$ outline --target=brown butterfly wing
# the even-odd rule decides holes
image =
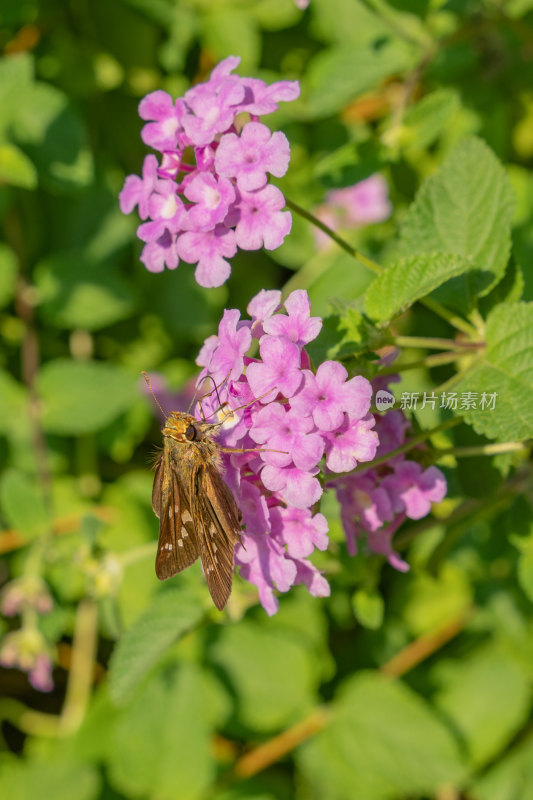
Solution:
[[[199,555],[198,539],[190,507],[184,492],[180,488],[176,473],[164,453],[156,464],[152,500],[153,510],[160,520],[158,545],[155,565],[157,578],[165,580],[184,570],[195,562]]]
[[[198,472],[196,481],[197,485],[196,498],[198,505],[198,513],[195,517],[198,521],[198,537],[200,553],[205,576],[211,596],[218,610],[222,610],[226,604],[231,592],[234,569],[234,546],[239,541],[241,532],[238,509],[232,494],[215,467],[206,466]]]

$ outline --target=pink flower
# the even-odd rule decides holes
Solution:
[[[388,196],[388,186],[382,175],[376,174],[349,187],[330,191],[327,196],[328,203],[340,209],[344,212],[343,226],[351,224],[360,226],[385,220],[390,216],[392,209]]]
[[[254,362],[249,365],[246,373],[249,384],[255,396],[264,398],[266,394],[272,401],[279,392],[287,398],[293,397],[302,382],[302,374],[300,370],[300,353],[298,347],[287,340],[270,336],[265,336],[261,339],[260,347],[261,362]]]
[[[283,335],[301,347],[313,340],[318,336],[322,327],[322,318],[310,316],[310,302],[306,290],[294,290],[284,303],[288,315],[277,314],[268,318],[263,324],[263,328],[266,333],[279,336]]]
[[[143,120],[153,120],[144,126],[141,135],[143,142],[157,150],[172,150],[176,148],[178,141],[178,135],[183,114],[183,104],[180,99],[173,101],[169,94],[158,89],[144,97],[139,104],[139,115]]]
[[[264,332],[262,323],[278,310],[281,304],[281,292],[278,290],[266,290],[262,289],[258,294],[248,305],[247,310],[252,319],[252,333],[255,338],[261,338]]]
[[[431,466],[423,471],[421,466],[417,463],[412,461],[404,461],[395,465],[394,474],[383,478],[382,485],[389,494],[395,513],[404,511],[408,518],[417,520],[427,515],[430,511],[432,502],[438,503],[444,498],[447,488],[446,481],[443,474],[437,467]]]
[[[223,222],[227,214],[229,207],[235,200],[235,190],[231,182],[223,178],[218,179],[212,174],[206,173],[196,173],[185,186],[184,191],[185,196],[196,204],[188,211],[188,223],[192,229],[207,231],[211,230],[219,223]]]
[[[372,551],[385,556],[392,567],[401,572],[405,572],[409,570],[409,565],[393,550],[392,543],[392,539],[398,528],[404,521],[404,516],[400,515],[391,523],[388,526],[368,534],[368,544]]]
[[[157,184],[157,169],[158,165],[157,158],[153,155],[147,155],[144,161],[142,173],[142,179],[135,175],[127,176],[122,190],[119,195],[119,202],[121,211],[125,214],[130,214],[137,205],[141,219],[146,219],[149,214],[148,204],[151,196]]]
[[[244,250],[257,250],[263,246],[268,250],[273,250],[281,245],[285,237],[291,231],[292,221],[290,213],[281,210],[285,205],[285,199],[280,190],[272,185],[268,185],[261,189],[254,192],[241,192],[236,204],[230,210],[226,224],[235,225],[236,240],[239,247]]]
[[[316,425],[321,431],[331,431],[337,428],[342,424],[345,411],[358,418],[365,416],[369,409],[372,391],[370,384],[365,378],[358,376],[346,382],[348,372],[339,362],[328,361],[320,365],[315,376],[311,371],[306,370],[304,374],[304,384],[292,401],[292,407],[299,413],[306,415],[311,414]]]
[[[154,272],[160,272],[164,270],[165,266],[170,269],[175,269],[179,263],[179,258],[176,243],[169,230],[165,228],[161,236],[156,240],[148,242],[143,249],[140,259],[149,271]]]
[[[210,144],[218,133],[222,133],[231,127],[236,113],[236,105],[244,98],[244,88],[238,79],[231,78],[220,83],[215,90],[208,84],[199,84],[185,94],[185,102],[187,110],[182,120],[184,130],[193,145],[202,146]]]
[[[242,81],[246,89],[245,100],[242,105],[242,109],[254,116],[259,116],[272,113],[278,109],[279,102],[288,102],[293,101],[299,97],[300,93],[300,89],[298,81],[279,81],[272,84],[268,85],[262,80],[250,78],[244,78]]]
[[[21,629],[8,633],[3,637],[0,649],[0,664],[6,668],[17,668],[28,673],[29,680],[32,686],[41,692],[50,692],[54,687],[52,676],[52,664],[49,652],[49,647],[40,631],[33,627],[22,627]]]
[[[349,414],[345,414],[342,424],[335,430],[324,434],[326,445],[326,462],[329,469],[335,473],[348,472],[354,469],[359,462],[371,461],[375,456],[378,443],[378,434],[372,429],[375,424],[375,419],[370,413],[362,419],[354,418]]]
[[[370,385],[363,378],[347,380],[346,370],[337,362],[328,361],[318,377],[321,382],[329,372],[334,376],[335,402],[338,407],[340,423],[338,430],[320,430],[313,416],[313,403],[304,404],[304,411],[295,408],[293,401],[299,396],[304,374],[310,371],[311,363],[304,344],[320,331],[321,319],[311,317],[309,300],[305,291],[296,291],[284,302],[287,314],[279,313],[281,294],[277,291],[261,291],[247,306],[253,320],[241,320],[239,310],[225,310],[217,335],[206,340],[197,361],[203,368],[199,381],[211,376],[218,390],[202,397],[201,404],[205,417],[215,416],[222,424],[218,435],[220,443],[237,451],[224,454],[225,478],[235,496],[243,517],[242,547],[237,547],[235,557],[241,576],[257,586],[260,601],[269,615],[275,613],[279,605],[274,591],[283,592],[302,582],[314,596],[327,596],[330,590],[328,582],[307,558],[316,549],[327,549],[327,519],[312,509],[324,493],[319,467],[325,447],[333,467],[344,459],[348,465],[373,457],[377,442],[372,427],[375,421],[367,413],[370,400]],[[328,484],[342,494],[341,507],[349,523],[355,526],[358,509],[353,502],[351,476],[344,478],[327,476]],[[258,356],[250,351],[255,336],[260,336]],[[383,488],[381,493],[390,508],[389,495]],[[262,334],[263,325],[274,332]]]
[[[223,137],[215,154],[215,169],[219,175],[229,178],[235,178],[239,189],[248,192],[263,188],[267,182],[267,172],[277,177],[282,177],[288,169],[290,154],[289,142],[283,133],[279,132],[272,133],[266,125],[256,122],[249,122],[243,129],[240,136],[230,133]]]
[[[275,614],[280,605],[274,595],[273,588],[275,587],[280,591],[284,592],[289,590],[297,576],[297,567],[294,562],[286,557],[284,547],[274,538],[268,535],[260,536],[248,535],[244,538],[243,545],[237,545],[235,554],[236,562],[241,565],[240,572],[244,578],[257,586],[261,603],[269,615]]]
[[[261,454],[264,461],[275,466],[287,466],[292,463],[302,470],[308,470],[317,465],[324,451],[324,442],[321,436],[314,432],[314,425],[310,417],[302,417],[291,410],[286,410],[280,403],[271,403],[264,407],[256,414],[250,433],[251,438],[256,442],[265,445],[265,451]],[[270,452],[272,450],[281,452]]]
[[[304,558],[311,555],[315,547],[322,551],[328,548],[328,524],[326,518],[320,513],[313,516],[309,509],[274,507],[270,513],[272,524],[272,530],[287,546],[288,555],[297,558]]]
[[[159,180],[157,190],[150,198],[148,205],[149,211],[152,221],[141,224],[137,229],[137,233],[140,239],[145,242],[159,239],[167,230],[172,234],[179,232],[186,217],[184,204],[177,194],[175,184],[167,180]]]
[[[320,483],[315,476],[320,471],[316,468],[305,471],[294,467],[278,467],[268,464],[261,470],[261,479],[266,488],[278,493],[283,501],[289,505],[300,509],[312,506],[320,499],[323,491]]]
[[[223,317],[219,325],[217,345],[213,352],[209,361],[209,371],[215,380],[216,385],[229,378],[233,381],[237,380],[244,370],[244,356],[251,344],[251,336],[249,325],[239,325],[240,315],[239,310],[233,309],[224,311]]]
[[[234,256],[237,249],[234,232],[222,225],[218,225],[211,231],[194,231],[183,233],[177,240],[177,252],[183,260],[189,263],[198,263],[195,273],[195,278],[199,285],[208,288],[220,286],[227,280],[231,271],[231,266],[225,259]]]
[[[283,211],[285,200],[280,190],[267,184],[268,175],[283,176],[287,170],[289,161],[289,144],[283,132],[273,132],[258,120],[258,115],[277,110],[279,101],[290,101],[299,95],[297,82],[280,81],[269,86],[262,81],[231,74],[241,60],[230,56],[215,68],[206,82],[196,85],[175,101],[166,92],[156,91],[146,96],[139,105],[140,116],[149,122],[142,129],[142,140],[163,154],[160,166],[155,155],[146,156],[142,178],[132,175],[127,177],[119,197],[122,213],[130,213],[137,205],[142,220],[147,221],[138,228],[138,236],[149,245],[143,249],[141,260],[151,272],[178,267],[179,260],[198,264],[195,274],[197,282],[206,287],[220,286],[229,277],[231,270],[228,260],[240,249],[278,248],[290,230],[292,221],[289,211]],[[236,116],[245,112],[251,117],[241,130],[242,120],[236,121]]]
[[[28,676],[30,684],[39,691],[44,692],[51,692],[54,688],[54,684],[52,678],[52,663],[50,657],[43,653],[36,657],[35,663]]]
[[[307,559],[300,559],[296,562],[297,568],[297,574],[294,582],[296,585],[303,583],[307,588],[310,594],[315,597],[328,597],[332,593],[328,582],[317,568]]]

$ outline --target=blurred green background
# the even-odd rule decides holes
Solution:
[[[139,99],[159,87],[179,96],[226,55],[240,55],[240,75],[301,81],[303,96],[266,119],[271,128],[284,130],[291,142],[291,168],[279,185],[289,198],[312,210],[330,188],[348,186],[379,171],[388,181],[394,214],[386,223],[346,232],[350,242],[384,265],[394,257],[397,229],[422,180],[438,166],[462,136],[473,133],[484,139],[504,163],[516,193],[513,241],[516,262],[522,267],[524,300],[533,300],[533,179],[533,2],[529,0],[312,0],[306,12],[284,0],[0,0],[0,428],[1,582],[29,574],[47,580],[55,605],[38,623],[55,664],[55,690],[45,695],[31,689],[23,672],[2,669],[0,788],[1,797],[71,799],[361,800],[529,800],[533,795],[532,677],[533,645],[533,518],[529,500],[499,490],[511,460],[481,459],[448,469],[449,495],[438,514],[458,512],[447,525],[434,518],[401,530],[398,543],[413,569],[406,575],[396,574],[377,557],[347,557],[334,500],[325,500],[333,544],[316,560],[333,585],[330,599],[312,599],[301,586],[281,598],[279,614],[270,620],[258,604],[254,588],[237,579],[227,615],[208,608],[199,567],[161,588],[152,572],[157,523],[150,506],[150,453],[160,440],[158,416],[141,385],[140,370],[162,375],[170,392],[178,392],[196,371],[194,360],[204,338],[215,332],[224,307],[244,308],[260,288],[306,287],[315,313],[326,315],[342,301],[360,298],[371,277],[334,245],[318,252],[310,223],[295,217],[292,233],[278,252],[239,253],[229,283],[217,290],[200,289],[189,265],[154,276],[140,264],[135,219],[119,213],[117,196],[126,174],[139,173],[146,150],[140,139]],[[448,336],[447,325],[419,311],[406,319],[404,333]],[[446,368],[409,372],[408,390],[427,389],[446,379]],[[1,622],[3,634],[33,622],[9,618]],[[275,736],[299,724],[276,748]],[[460,444],[480,441],[468,428]],[[262,743],[266,747],[247,761],[244,754]]]

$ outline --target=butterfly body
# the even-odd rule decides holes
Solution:
[[[232,493],[221,477],[220,470],[221,464],[220,447],[213,437],[220,428],[220,424],[201,422],[191,415],[181,412],[173,412],[167,417],[163,431],[163,451],[156,464],[152,500],[153,510],[159,518],[159,537],[156,561],[156,575],[162,580],[168,579],[191,565],[200,557],[210,593],[216,606],[220,610],[224,607],[231,592],[234,564],[234,547],[240,540],[240,514]]]

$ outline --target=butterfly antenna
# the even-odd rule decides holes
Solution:
[[[164,411],[161,405],[152,388],[150,379],[148,375],[145,371],[141,371],[141,372],[147,384],[149,390],[153,397],[156,404],[165,418],[169,415]]]
[[[198,400],[202,416],[205,422],[205,417],[201,403],[202,400],[210,396],[215,391],[219,405],[217,409],[214,413],[216,414],[223,404],[222,404],[218,390],[229,379],[230,371],[228,374],[218,386],[217,385],[213,377],[209,374],[205,376],[201,383],[196,389],[193,398],[189,407],[189,414],[193,407],[200,388],[206,380],[211,380],[213,384],[213,389],[200,397]]]
[[[278,387],[274,386],[266,392],[250,401],[247,403],[242,405],[235,408],[230,408],[229,412],[225,415],[221,421],[222,424],[226,418],[231,416],[236,412],[247,408],[271,393],[275,389]],[[219,407],[222,408],[222,406]]]

